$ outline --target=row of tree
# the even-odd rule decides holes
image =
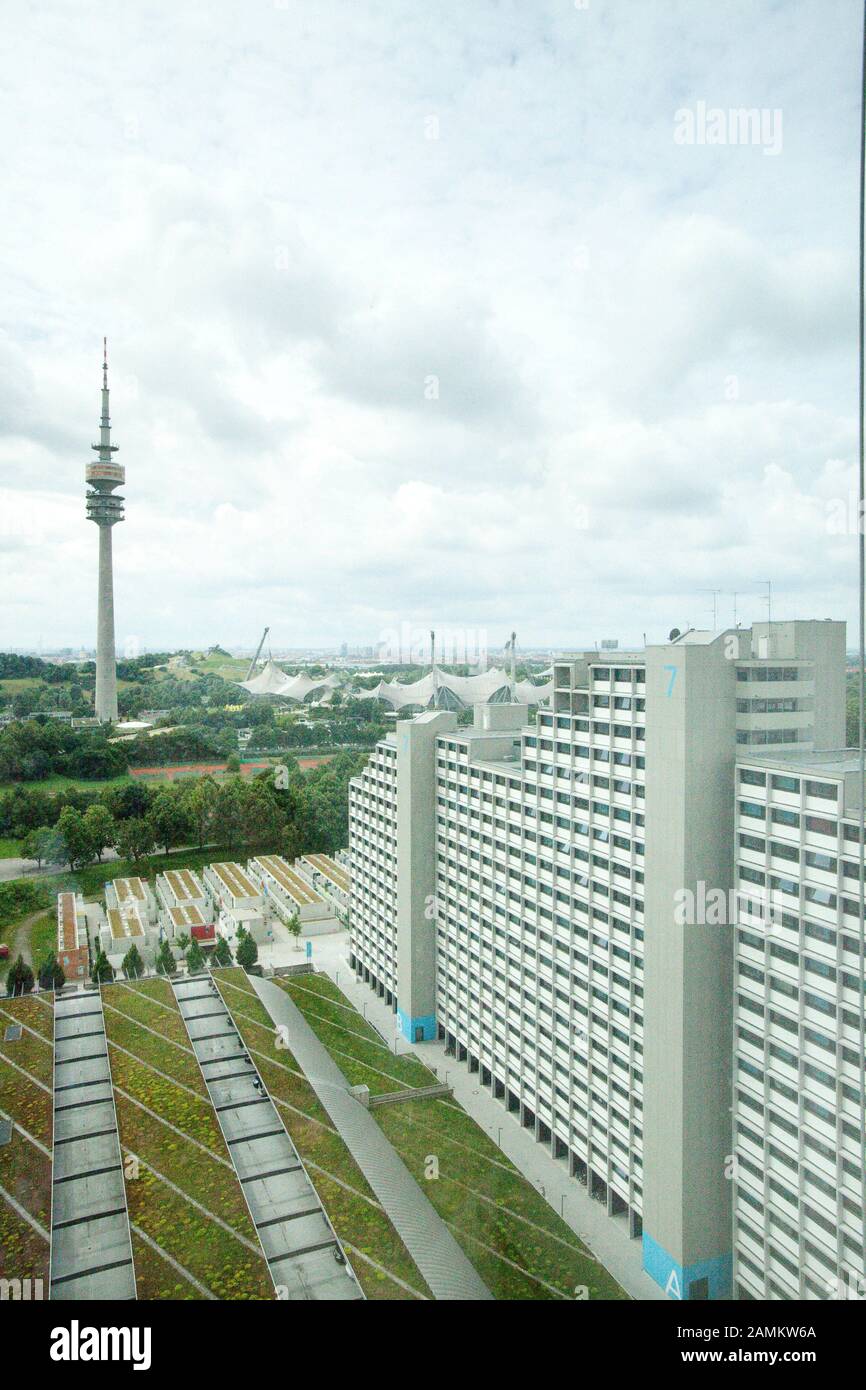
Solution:
[[[302,774],[296,762],[263,772],[248,781],[235,775],[220,783],[207,776],[155,789],[132,784],[110,789],[84,807],[66,802],[54,823],[34,826],[23,837],[23,855],[39,864],[66,864],[74,871],[101,859],[106,849],[114,848],[121,858],[136,863],[158,850],[167,852],[179,846],[218,844],[229,851],[272,849],[278,845],[291,860],[304,853],[337,851],[346,841],[348,830],[348,781],[362,766],[366,755],[343,753],[329,762]]]
[[[38,964],[36,971],[20,955],[7,972],[6,985],[7,995],[11,997],[32,992],[37,977],[41,989],[62,990],[67,978],[52,949]],[[186,935],[177,939],[189,974],[194,974],[205,968],[206,957],[198,941]],[[256,964],[258,955],[256,943],[242,927],[238,934],[237,961],[245,970]],[[146,974],[146,966],[134,942],[122,960],[121,972],[129,981],[138,979]],[[93,983],[112,983],[117,974],[101,947],[95,954],[90,976]],[[168,941],[164,938],[157,956],[156,967],[158,973],[174,977],[178,966]],[[233,965],[232,953],[226,938],[220,937],[212,952],[213,963],[223,967]]]

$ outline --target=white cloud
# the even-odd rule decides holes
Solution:
[[[829,25],[817,0],[736,0],[722,8],[670,0],[648,7],[594,0],[586,11],[563,0],[371,4],[291,0],[238,11],[224,0],[200,7],[47,4],[17,14],[0,63],[0,115],[7,131],[6,320],[0,342],[0,483],[3,489],[3,645],[93,642],[97,538],[84,517],[83,470],[97,428],[100,336],[110,334],[113,426],[127,472],[127,519],[115,533],[118,632],[135,631],[147,645],[251,641],[267,621],[276,644],[374,639],[396,621],[489,627],[492,641],[516,624],[522,640],[575,645],[600,635],[634,639],[708,616],[707,587],[741,591],[740,616],[761,616],[760,578],[774,577],[778,616],[855,616],[854,536],[827,528],[828,508],[850,491],[855,446],[856,14]],[[754,148],[681,147],[673,140],[675,110],[698,102],[783,110],[784,150],[772,160]]]

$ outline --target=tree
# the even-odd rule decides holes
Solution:
[[[48,990],[61,990],[66,982],[65,974],[57,959],[55,951],[49,951],[39,966],[38,975],[40,988]]]
[[[154,832],[149,822],[144,818],[133,817],[119,823],[116,830],[116,839],[115,846],[120,856],[135,863],[153,851],[155,844]]]
[[[11,996],[19,995],[31,992],[34,986],[34,975],[31,967],[24,962],[23,958],[20,954],[7,974],[6,981],[7,994]]]
[[[171,847],[181,842],[184,835],[188,832],[189,822],[181,798],[174,788],[167,787],[160,790],[155,797],[148,816],[157,843],[162,845],[167,853]]]
[[[207,776],[198,779],[183,789],[181,801],[197,840],[199,849],[203,848],[205,841],[212,830],[218,791],[217,785],[211,777]]]
[[[60,833],[49,827],[43,826],[37,829],[29,831],[22,842],[22,853],[25,858],[35,860],[40,869],[44,863],[62,863],[64,856],[64,845]]]
[[[218,840],[231,850],[241,841],[244,820],[244,790],[240,777],[235,777],[219,786],[214,809],[214,832]]]
[[[158,973],[168,976],[173,976],[176,972],[176,963],[167,938],[164,938],[159,949],[156,960],[156,968]]]
[[[137,946],[134,942],[124,957],[122,963],[122,968],[125,974],[128,979],[138,979],[144,974],[145,968],[143,960],[138,950]]]
[[[246,970],[255,965],[258,959],[257,945],[252,936],[245,932],[241,937],[239,932],[239,942],[236,952],[236,958],[237,964]]]
[[[97,954],[96,959],[91,972],[91,980],[95,983],[111,983],[114,978],[114,970],[107,958],[104,951],[101,947]]]
[[[245,842],[255,848],[264,848],[273,849],[278,845],[285,822],[285,816],[275,797],[272,787],[263,782],[256,781],[243,788],[244,831]]]
[[[203,969],[205,963],[203,954],[197,940],[193,938],[191,943],[185,954],[187,969],[189,974],[195,974]]]
[[[233,960],[232,953],[228,942],[226,938],[222,936],[218,936],[213,958],[216,964],[223,967],[227,967],[231,965]]]
[[[92,839],[87,829],[82,813],[71,806],[66,806],[58,817],[57,828],[64,844],[63,856],[71,869],[89,864],[95,856]]]
[[[100,861],[105,848],[113,844],[116,836],[115,824],[110,812],[104,805],[97,803],[88,808],[83,817],[83,826],[91,848],[93,852]]]
[[[190,934],[183,932],[177,935],[175,939],[177,946],[183,954],[186,952],[191,942]]]
[[[235,753],[231,753],[226,760],[226,772],[232,774],[240,774],[241,764],[239,756]]]
[[[305,845],[305,838],[303,829],[296,822],[292,821],[285,826],[282,836],[282,847],[285,858],[292,862],[304,853]]]
[[[287,929],[294,939],[296,947],[298,947],[302,930],[302,925],[298,913],[294,912],[286,924]]]

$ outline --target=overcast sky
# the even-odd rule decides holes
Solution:
[[[95,643],[97,531],[85,518],[84,469],[97,436],[102,335],[108,333],[113,435],[126,471],[127,520],[114,530],[117,646],[254,645],[267,622],[276,647],[374,642],[400,624],[483,631],[492,647],[516,627],[519,645],[575,646],[603,638],[661,640],[673,625],[711,626],[714,588],[720,619],[766,617],[762,581],[773,579],[773,617],[845,617],[856,640],[856,261],[860,4],[847,0],[325,0],[131,0],[121,5],[41,0],[8,11],[0,66],[3,143],[3,316],[0,337],[0,497],[3,543],[0,648]],[[714,109],[764,111],[753,142],[709,143]]]

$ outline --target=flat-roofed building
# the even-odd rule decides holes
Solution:
[[[270,939],[266,918],[266,902],[261,885],[243,866],[235,862],[222,862],[206,866],[202,872],[202,879],[209,896],[210,920],[214,923],[217,934],[225,937],[234,952],[238,943],[238,933],[242,927],[261,945]]]
[[[285,924],[296,914],[303,927],[334,917],[334,905],[322,896],[303,875],[294,868],[282,856],[260,856],[251,860],[249,865],[250,875],[259,883],[269,911]]]
[[[205,866],[202,873],[203,882],[211,902],[217,910],[241,908],[249,909],[262,907],[262,891],[260,885],[251,878],[242,865],[235,862],[220,862]]]
[[[323,896],[331,900],[338,912],[343,915],[348,909],[350,889],[350,878],[348,866],[340,863],[337,859],[327,854],[306,854],[295,863],[295,869],[307,879],[313,888]]]
[[[157,903],[152,889],[147,881],[139,877],[117,878],[106,884],[105,893],[106,910],[116,908],[123,913],[134,910],[145,929],[156,925],[157,915]]]
[[[201,879],[189,869],[167,871],[157,876],[156,887],[159,927],[170,940],[181,934],[192,935],[195,927],[204,940],[212,941],[214,916],[212,900]],[[201,928],[210,928],[210,931],[200,932]]]
[[[189,869],[184,868],[179,870],[168,870],[156,877],[156,896],[161,907],[168,908],[178,905],[194,905],[203,908],[207,901],[208,895],[202,881],[196,873]]]
[[[120,907],[108,907],[99,935],[99,943],[113,968],[119,969],[125,956],[134,944],[137,948],[146,967],[149,963],[158,935],[156,925],[146,925],[140,914],[138,903],[132,902]]]
[[[64,892],[57,895],[57,959],[67,979],[71,982],[82,979],[87,976],[89,969],[89,950],[87,924],[83,897],[73,892]]]
[[[734,993],[733,1178],[735,1288],[738,1295],[760,1300],[861,1299],[866,1296],[864,1142],[866,1091],[864,1084],[864,926],[861,901],[860,837],[862,818],[857,751],[845,750],[815,754],[739,757],[737,770],[736,851],[737,874]]]
[[[813,756],[816,747],[834,748],[844,736],[844,623],[792,622],[712,633],[689,631],[640,652],[592,653],[554,663],[552,704],[529,725],[525,705],[478,705],[473,727],[459,727],[454,713],[427,713],[403,722],[379,745],[349,791],[351,874],[350,960],[356,971],[395,1010],[405,1036],[415,1043],[437,1036],[491,1091],[643,1245],[643,1268],[674,1299],[726,1298],[732,1292],[731,1131],[734,929],[730,918],[680,917],[683,896],[734,892],[737,759]],[[815,859],[804,892],[821,925],[834,867]]]

